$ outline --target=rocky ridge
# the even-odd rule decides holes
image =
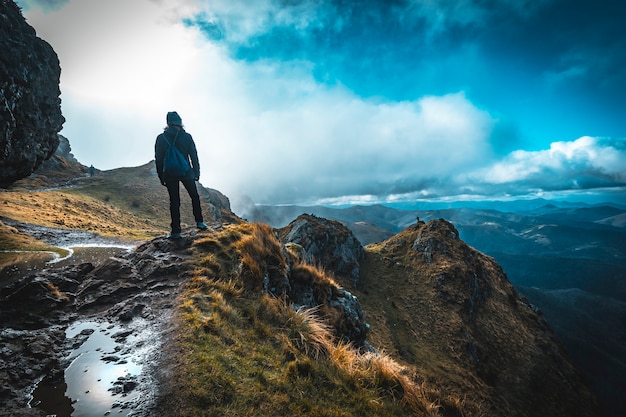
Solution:
[[[65,330],[79,319],[103,320],[127,328],[127,334],[139,333],[146,322],[156,333],[164,333],[175,304],[175,297],[192,274],[194,246],[198,239],[206,241],[211,235],[218,234],[223,225],[213,222],[211,231],[199,233],[187,230],[183,239],[171,240],[160,238],[144,243],[128,254],[110,258],[101,265],[86,263],[60,269],[47,269],[27,276],[0,289],[0,315],[3,325],[0,335],[4,347],[0,351],[0,400],[5,406],[0,412],[17,413],[26,412],[28,397],[38,380],[58,380],[67,364],[68,351],[83,342],[65,338]],[[321,308],[322,314],[328,314],[338,336],[359,345],[364,345],[367,331],[363,310],[355,297],[337,285],[317,280],[315,271],[307,268],[293,251],[289,256],[287,248],[278,248],[272,256],[277,262],[264,260],[266,283],[255,290],[287,296],[295,308]],[[144,390],[147,396],[155,389],[145,385],[157,383],[151,380],[133,385],[135,390]],[[144,403],[126,405],[136,407],[139,413],[150,413],[151,404]],[[162,337],[157,337],[152,342],[162,341]],[[244,277],[244,268],[239,271]]]
[[[587,388],[584,381],[555,340],[554,336],[540,312],[517,292],[495,260],[475,250],[459,239],[458,232],[450,222],[440,219],[427,222],[420,221],[384,242],[366,247],[366,260],[362,263],[361,290],[356,292],[372,323],[371,342],[394,350],[399,357],[413,365],[426,380],[438,380],[447,375],[446,385],[451,392],[464,393],[469,407],[475,403],[487,415],[518,416],[590,416],[601,415],[597,401]]]
[[[57,55],[49,44],[37,37],[34,29],[27,24],[18,6],[11,0],[1,0],[0,5],[0,48],[3,52],[0,56],[0,186],[6,186],[19,179],[28,176],[44,161],[51,157],[59,144],[58,134],[65,120],[61,114],[59,81],[60,77],[60,65]]]

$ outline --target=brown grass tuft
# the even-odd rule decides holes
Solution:
[[[281,271],[285,271],[287,267],[287,263],[282,251],[282,247],[280,243],[277,239],[271,226],[264,224],[251,224],[251,233],[243,237],[236,245],[241,257],[241,276],[247,288],[254,289],[261,289],[265,280],[272,280],[271,275]]]

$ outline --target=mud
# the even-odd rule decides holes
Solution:
[[[49,245],[63,248],[96,246],[111,247],[119,247],[130,248],[134,247],[136,242],[126,239],[105,237],[93,232],[60,228],[53,228],[20,222],[8,218],[2,217],[0,220],[4,223],[15,228],[21,232],[28,234],[38,239],[43,241]]]
[[[130,250],[122,248],[113,253],[94,258],[74,256],[65,262],[47,264],[45,268],[26,270],[25,275],[0,285],[0,416],[40,415],[73,416],[113,415],[132,416],[146,416],[159,415],[154,408],[160,384],[154,376],[164,363],[161,353],[176,298],[182,283],[191,275],[190,266],[185,261],[190,259],[194,231],[186,231],[185,238],[172,241],[160,237]],[[45,242],[57,244],[95,243],[96,238],[87,234],[40,230]]]

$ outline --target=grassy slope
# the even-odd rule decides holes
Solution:
[[[440,416],[436,404],[442,401],[441,395],[415,379],[413,374],[385,354],[360,353],[348,345],[337,343],[319,311],[296,311],[281,299],[271,297],[251,288],[250,279],[262,281],[262,271],[245,265],[276,254],[274,249],[281,247],[269,226],[244,224],[227,226],[219,232],[197,241],[195,246],[196,260],[194,277],[187,285],[180,301],[179,314],[180,331],[175,343],[170,344],[168,349],[178,362],[168,395],[162,399],[161,409],[173,415],[234,416],[353,416],[357,415],[396,416]],[[327,284],[334,282],[319,271],[320,276]]]
[[[560,415],[596,415],[597,404],[587,389],[582,386],[577,373],[571,365],[562,361],[558,347],[545,323],[518,298],[515,291],[493,259],[472,250],[460,240],[440,239],[447,244],[429,263],[422,255],[407,249],[417,239],[422,229],[416,226],[407,229],[385,242],[366,247],[366,258],[361,267],[361,284],[359,289],[351,289],[361,302],[372,326],[369,339],[374,345],[386,347],[395,358],[411,365],[429,386],[434,386],[450,396],[440,404],[445,411],[450,406],[463,409],[466,415],[505,415],[509,416]],[[485,294],[472,300],[473,294]],[[461,406],[456,402],[463,398]]]
[[[255,276],[269,249],[253,242],[259,234],[265,236],[261,241],[277,243],[270,228],[243,223],[227,226],[195,244],[194,277],[186,287],[180,301],[176,342],[168,348],[176,364],[169,393],[161,406],[172,415],[218,415],[222,416],[261,415],[349,416],[354,415],[413,415],[478,416],[496,410],[498,415],[508,415],[509,405],[493,403],[493,391],[462,359],[466,342],[459,330],[464,327],[457,316],[448,314],[449,306],[436,303],[442,294],[434,290],[438,272],[459,269],[452,261],[436,265],[437,271],[406,257],[406,251],[381,244],[368,247],[362,269],[362,289],[355,289],[344,283],[360,299],[372,328],[369,339],[375,347],[387,351],[389,355],[363,355],[333,340],[323,318],[311,311],[297,313],[282,302],[246,288],[244,272]],[[19,189],[2,192],[0,216],[40,225],[93,231],[110,236],[143,239],[160,234],[168,229],[167,192],[157,181],[151,163],[141,167],[119,169],[81,180],[75,187],[60,190],[38,191]],[[39,245],[2,226],[3,241],[17,245]],[[192,223],[191,210],[182,190],[182,221]],[[492,320],[480,325],[497,333],[503,324]],[[522,340],[529,335],[501,335]],[[450,294],[451,299],[463,300],[463,294]],[[453,253],[450,259],[462,259],[461,253]]]
[[[140,167],[118,169],[104,172],[92,178],[86,177],[76,181],[72,187],[56,189],[33,190],[32,187],[38,183],[38,178],[34,179],[35,184],[21,181],[20,186],[1,193],[0,216],[27,223],[50,227],[90,231],[104,236],[138,240],[148,239],[165,233],[169,228],[169,201],[166,189],[159,182],[153,170],[153,164],[150,163]],[[181,189],[181,218],[183,226],[193,223],[191,205],[184,189]],[[208,207],[204,204],[204,212],[209,213]]]

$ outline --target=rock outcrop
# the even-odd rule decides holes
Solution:
[[[46,160],[53,155],[59,144],[58,134],[65,120],[61,114],[59,81],[61,72],[58,57],[50,45],[36,36],[35,30],[27,24],[18,6],[12,0],[1,0],[0,5],[0,90],[0,186],[6,186],[19,179],[29,175]]]
[[[324,269],[340,277],[350,280],[350,284],[357,286],[359,281],[360,269],[360,262],[363,258],[364,252],[362,245],[348,228],[339,222],[307,214],[302,214],[287,226],[281,229],[279,235],[281,241],[285,244],[296,244],[303,248],[304,259],[307,263],[323,265]]]
[[[68,186],[83,179],[88,175],[89,169],[78,161],[71,152],[71,146],[67,138],[59,134],[59,144],[53,155],[42,163],[34,172],[27,177],[16,181],[9,188],[20,188],[41,189]]]

